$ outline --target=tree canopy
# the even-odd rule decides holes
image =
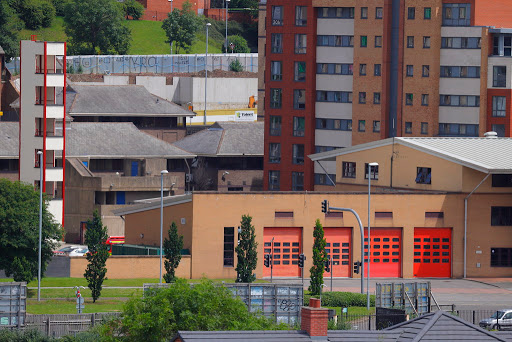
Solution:
[[[10,58],[18,55],[19,51],[19,40],[18,36],[20,31],[23,27],[23,22],[20,21],[15,12],[5,1],[0,1],[0,46],[4,49],[6,58]]]
[[[131,39],[131,32],[124,24],[124,14],[121,8],[115,0],[72,0],[65,8],[65,30],[70,42],[69,50],[71,54],[126,54],[129,48]]]
[[[187,0],[183,5],[181,10],[179,9],[174,9],[173,11],[168,13],[168,17],[163,21],[162,26],[167,36],[169,43],[175,42],[176,46],[176,53],[180,53],[180,48],[188,52],[195,39],[195,33],[198,29],[200,24],[200,20],[192,10],[192,4]]]
[[[11,182],[5,179],[0,179],[0,269],[3,269],[8,277],[13,277],[15,281],[30,281],[37,277],[38,269],[39,214],[39,190],[34,190],[34,186],[17,182]],[[53,251],[57,245],[56,241],[62,238],[62,230],[59,224],[55,222],[53,216],[48,210],[48,199],[43,197],[43,210],[41,255],[42,265],[41,269],[43,275],[53,255]]]

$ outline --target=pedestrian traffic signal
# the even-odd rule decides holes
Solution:
[[[264,258],[264,266],[266,267],[270,267],[271,261],[272,258],[270,254],[266,254]]]
[[[358,262],[354,262],[353,270],[354,274],[359,274],[360,272],[360,270],[361,262],[357,261]]]
[[[331,262],[328,258],[324,263],[325,268],[325,272],[329,272],[331,271],[330,264],[331,266]]]
[[[323,200],[322,203],[322,211],[323,213],[327,213],[328,209],[328,202],[327,200]]]
[[[298,266],[301,268],[305,267],[304,266],[304,261],[306,260],[306,256],[302,253],[299,255]]]

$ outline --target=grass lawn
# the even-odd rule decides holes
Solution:
[[[42,28],[38,30],[33,30],[23,29],[20,33],[20,40],[29,40],[31,35],[37,35],[37,40],[50,41],[55,41],[62,42],[67,41],[67,36],[64,31],[64,21],[63,17],[55,17],[55,18],[50,28]]]
[[[347,310],[347,312],[349,316],[354,315],[361,315],[374,314],[375,312],[375,307],[370,307],[370,311],[367,310],[366,307],[348,307]],[[331,309],[336,309],[336,313],[339,317],[341,314],[341,308],[339,307],[328,307]]]
[[[27,304],[27,313],[34,314],[73,314],[77,313],[76,304],[76,300],[46,300],[38,302],[31,300]],[[118,312],[122,311],[124,301],[118,300],[106,300],[98,299],[96,303],[92,303],[92,299],[86,297],[85,302],[85,306],[82,312],[85,313],[110,312]]]

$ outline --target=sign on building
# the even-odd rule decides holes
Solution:
[[[0,328],[17,326],[18,327],[25,325],[27,288],[25,282],[11,282],[7,283],[0,283]]]
[[[257,113],[256,115],[255,111],[235,111],[234,121],[250,122],[254,122],[257,121]]]

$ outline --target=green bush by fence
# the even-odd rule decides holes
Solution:
[[[366,307],[367,301],[366,294],[355,293],[349,292],[323,292],[322,295],[322,307]],[[304,305],[309,307],[309,300],[312,296],[308,294],[304,294]],[[370,295],[370,306],[375,307],[375,295]]]

